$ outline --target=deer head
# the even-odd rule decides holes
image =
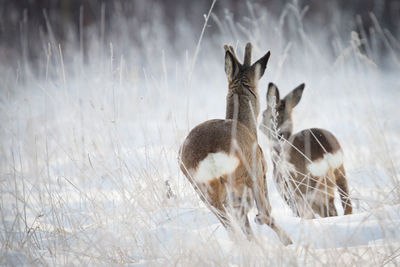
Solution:
[[[225,45],[225,70],[229,86],[229,90],[227,98],[227,106],[226,119],[234,119],[235,112],[237,112],[237,120],[244,124],[257,136],[257,119],[260,109],[259,104],[257,87],[259,79],[263,76],[270,56],[270,52],[267,53],[253,64],[251,64],[252,45],[249,42],[246,46],[243,64],[239,62],[232,46]]]
[[[278,138],[283,137],[287,139],[291,134],[293,129],[292,114],[293,109],[299,102],[302,96],[305,85],[304,83],[300,85],[294,89],[282,99],[280,98],[280,94],[278,89],[276,85],[271,82],[268,87],[267,97],[267,109],[263,113],[262,123],[260,126],[260,130],[269,137],[273,136],[274,129],[277,130]]]

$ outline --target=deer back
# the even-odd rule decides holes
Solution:
[[[238,186],[251,186],[252,181],[251,176],[253,175],[258,176],[263,173],[265,162],[261,149],[258,145],[256,138],[248,128],[238,121],[232,120],[209,120],[193,128],[187,137],[181,148],[181,168],[183,172],[189,176],[194,183],[207,183],[215,179],[222,179],[227,180],[228,176],[232,177],[232,184]]]

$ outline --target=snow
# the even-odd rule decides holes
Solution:
[[[400,96],[399,66],[391,62],[390,68],[383,70],[365,62],[365,57],[377,58],[379,51],[361,58],[356,47],[349,46],[351,34],[346,32],[347,40],[335,39],[343,49],[337,54],[326,53],[325,41],[334,37],[306,30],[303,42],[294,39],[290,44],[283,37],[278,21],[259,9],[257,25],[269,25],[262,35],[257,27],[250,33],[223,31],[220,36],[203,40],[194,71],[189,72],[197,34],[186,28],[186,51],[175,56],[167,39],[146,39],[148,47],[142,48],[124,34],[111,40],[115,50],[130,44],[130,49],[112,58],[108,52],[98,54],[99,39],[89,40],[89,63],[82,65],[76,58],[78,53],[74,39],[63,45],[65,67],[60,65],[57,51],[53,51],[49,61],[41,55],[42,69],[49,63],[48,74],[35,76],[29,71],[11,68],[5,61],[0,63],[1,96],[0,107],[0,264],[9,265],[184,265],[276,266],[287,265],[372,266],[400,264],[400,193],[399,180],[400,144],[397,100]],[[302,82],[307,84],[303,97],[293,114],[294,131],[317,126],[335,133],[345,152],[343,159],[355,213],[344,217],[340,203],[336,203],[340,216],[307,220],[295,217],[279,195],[272,179],[272,169],[267,140],[260,133],[259,140],[268,161],[268,187],[273,216],[295,242],[286,248],[271,229],[253,223],[256,211],[252,210],[249,216],[256,238],[250,242],[240,233],[228,233],[201,200],[178,167],[178,149],[191,128],[206,120],[224,117],[227,83],[224,71],[223,43],[237,44],[238,56],[242,59],[244,44],[250,40],[254,45],[254,59],[271,49],[271,59],[265,74],[259,84],[261,107],[265,107],[266,86],[271,80],[283,88],[290,88]],[[230,23],[221,18],[222,29],[230,29]],[[164,32],[163,23],[148,26]],[[142,49],[144,53],[139,62],[136,56]],[[159,58],[164,58],[165,69],[161,66]]]

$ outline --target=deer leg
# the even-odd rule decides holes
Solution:
[[[223,183],[219,180],[215,180],[207,185],[206,196],[207,200],[206,203],[210,208],[210,209],[226,229],[232,231],[232,225],[228,217],[227,207],[225,208],[223,200],[226,193],[226,189]],[[240,225],[240,228],[250,241],[254,236],[249,223],[247,215],[248,211],[248,204],[246,207],[246,203],[242,203],[242,197],[232,194],[231,202],[227,204],[233,212],[232,214],[234,215]],[[202,191],[205,192],[204,188]]]
[[[289,245],[293,243],[291,239],[287,234],[280,226],[276,224],[274,218],[268,214],[267,216],[263,216],[259,214],[257,214],[255,220],[258,224],[265,224],[272,228],[276,233],[281,241],[284,245]]]
[[[296,205],[296,209],[298,216],[304,219],[315,219],[315,210],[314,212],[313,204],[311,204],[304,199],[304,196],[301,196],[297,197],[295,205]]]
[[[327,182],[327,194],[326,198],[328,199],[327,203],[325,203],[326,207],[326,211],[327,217],[337,216],[338,215],[337,210],[334,203],[335,195],[335,182],[336,178],[334,174],[334,171],[333,170],[330,172],[329,179]]]
[[[323,218],[331,216],[337,216],[337,212],[336,208],[334,204],[334,188],[335,184],[334,183],[335,178],[332,171],[327,176],[319,179],[321,181],[318,186],[318,190],[312,203],[312,208],[314,212],[318,214]]]
[[[343,165],[342,164],[339,168],[334,171],[334,173],[336,180],[336,184],[338,188],[338,189],[345,215],[350,214],[352,214],[352,204],[349,195],[347,180],[345,176],[345,170]]]
[[[258,183],[254,183],[252,189],[258,211],[259,212],[256,216],[255,221],[259,224],[265,224],[271,227],[276,233],[284,245],[288,245],[293,243],[292,241],[285,231],[278,226],[270,214],[271,207],[267,195],[265,183],[266,180],[265,173],[263,179],[259,179]]]
[[[244,190],[237,191],[231,193],[231,197],[227,204],[230,205],[231,210],[242,231],[246,236],[248,240],[252,239],[254,235],[249,222],[248,217],[247,215],[249,210],[250,204],[250,198],[248,195],[247,188],[244,188]]]
[[[247,212],[246,210],[242,209],[241,214],[240,222],[242,223],[243,221],[243,227],[242,228],[248,240],[251,240],[254,236],[254,234],[252,230],[248,219]]]
[[[329,200],[328,207],[328,216],[337,216],[338,214],[336,208],[334,204],[334,199],[332,196]]]
[[[326,191],[326,187],[325,178],[322,179],[322,181],[314,191],[313,197],[310,201],[311,208],[314,213],[319,214],[321,218],[329,217],[328,216],[329,205],[329,201],[328,199],[332,198],[329,196],[329,192]]]
[[[323,203],[319,202],[313,202],[312,205],[312,209],[314,212],[315,213],[319,214],[322,218],[326,217],[337,216],[337,212],[336,208],[334,204],[334,199],[333,197],[329,197],[328,203],[325,203],[325,200]]]
[[[230,225],[226,210],[225,209],[220,201],[218,203],[218,201],[216,202],[212,202],[210,203],[212,207],[210,209],[218,219],[221,223],[226,229],[231,229],[231,225]]]
[[[224,187],[219,179],[215,179],[207,184],[202,184],[195,187],[196,190],[199,194],[201,199],[208,207],[226,229],[231,229],[225,206],[224,208],[221,197],[226,193]]]
[[[323,204],[325,203],[313,202],[311,206],[314,213],[319,214],[322,218],[327,217],[327,205]]]
[[[264,173],[263,179],[258,179],[258,183],[253,183],[252,187],[252,191],[256,204],[257,209],[259,213],[265,217],[266,216],[270,217],[269,216],[271,208],[267,195],[265,183],[266,181],[266,177]]]

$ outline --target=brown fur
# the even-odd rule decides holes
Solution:
[[[225,45],[225,69],[229,84],[229,91],[227,97],[227,111],[225,120],[209,120],[193,128],[185,140],[180,150],[180,168],[203,200],[214,213],[225,227],[230,228],[232,223],[228,214],[232,214],[236,218],[245,234],[250,238],[253,236],[247,214],[255,200],[258,211],[257,222],[272,226],[284,244],[290,244],[291,240],[284,231],[277,226],[270,214],[270,205],[267,197],[267,191],[265,175],[267,168],[263,153],[258,144],[256,122],[259,111],[259,102],[257,98],[257,82],[264,72],[269,56],[269,52],[251,66],[251,44],[247,44],[245,54],[245,64],[240,64],[232,47]],[[236,156],[240,162],[232,174],[216,177],[206,182],[198,182],[193,179],[193,175],[199,164],[211,153],[223,152],[227,154]]]
[[[282,163],[275,155],[274,168],[274,178],[278,185],[280,193],[289,205],[298,216],[314,218],[313,212],[323,217],[332,216],[337,216],[337,212],[334,204],[334,190],[337,185],[345,214],[352,214],[352,208],[343,164],[335,169],[330,168],[325,176],[314,176],[309,173],[307,165],[312,162],[317,162],[323,159],[325,154],[329,153],[334,154],[341,150],[340,144],[334,135],[327,130],[314,128],[304,130],[292,135],[292,110],[297,105],[301,98],[304,87],[304,83],[295,89],[284,98],[280,100],[279,91],[275,85],[270,84],[267,96],[268,107],[263,114],[263,123],[260,127],[265,134],[275,143],[274,150],[278,157],[290,166],[291,170],[282,173],[281,165]],[[271,117],[272,119],[272,109],[271,105],[275,105],[276,115],[276,122],[277,136],[273,136],[268,128],[272,128]],[[282,147],[279,144],[278,140],[287,140]]]

